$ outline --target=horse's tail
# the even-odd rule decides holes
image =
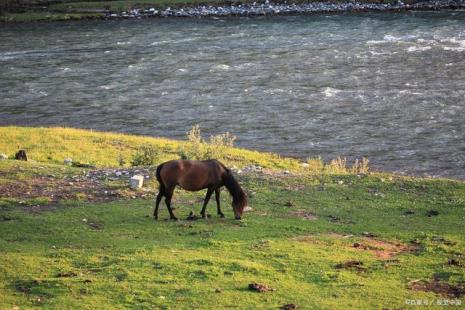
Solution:
[[[156,178],[159,183],[159,190],[160,192],[164,191],[165,187],[163,181],[161,177],[161,170],[163,166],[163,164],[161,164],[157,166],[156,173]]]

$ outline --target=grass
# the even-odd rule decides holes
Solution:
[[[164,161],[179,158],[178,154],[186,142],[158,138],[111,133],[99,132],[69,128],[47,127],[40,128],[12,127],[0,127],[0,153],[4,153],[13,158],[18,149],[25,149],[31,159],[41,162],[56,163],[62,164],[65,158],[71,158],[75,161],[92,164],[101,167],[111,167],[120,165],[120,159],[129,164],[132,158],[142,144],[150,146],[161,150],[160,161]],[[303,170],[300,160],[289,158],[284,158],[276,154],[259,152],[236,148],[226,147],[223,161],[229,165],[235,165],[239,168],[253,164],[272,169],[285,169],[296,172]]]
[[[208,209],[213,216],[206,220],[170,222],[165,207],[160,210],[161,220],[156,222],[151,218],[153,199],[123,199],[104,202],[92,202],[85,199],[62,199],[52,208],[33,213],[31,204],[48,204],[45,196],[21,205],[21,195],[7,197],[1,187],[11,181],[34,185],[33,180],[53,174],[56,179],[65,180],[89,170],[60,164],[65,156],[92,162],[100,167],[116,166],[119,153],[129,156],[139,143],[148,143],[162,148],[165,159],[175,157],[180,141],[62,128],[37,128],[1,127],[0,153],[13,154],[18,147],[26,148],[35,162],[0,161],[0,303],[0,309],[43,307],[47,309],[89,308],[104,309],[277,309],[286,304],[296,304],[301,309],[410,309],[405,300],[428,300],[435,309],[437,300],[463,300],[463,296],[441,295],[433,292],[410,289],[410,282],[418,280],[435,280],[457,286],[465,279],[465,238],[465,182],[444,179],[425,179],[377,173],[359,175],[329,171],[315,175],[295,159],[281,158],[277,155],[230,148],[228,165],[261,164],[269,168],[270,174],[248,173],[238,175],[240,183],[251,194],[250,205],[253,209],[240,221],[233,220],[229,195],[223,192],[222,205],[227,218],[216,217],[212,201]],[[198,214],[203,193],[192,193],[176,190],[176,215],[183,220],[193,210]],[[383,248],[383,242],[402,245],[408,248],[387,259],[381,259],[375,253]],[[259,293],[248,290],[248,284],[254,281],[272,287],[274,291]],[[369,240],[381,242],[380,248],[355,248],[354,243],[366,244]],[[360,268],[335,268],[339,264],[354,260],[361,262]],[[281,174],[282,169],[293,169],[291,174]],[[435,216],[426,216],[431,209],[439,213]],[[312,214],[311,220],[305,219],[301,214]],[[151,191],[155,191],[154,184],[149,182]]]

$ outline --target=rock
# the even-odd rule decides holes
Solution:
[[[243,212],[249,212],[253,211],[253,208],[249,207],[251,206],[246,206],[243,210]]]
[[[118,171],[116,171],[115,174],[118,178],[119,177],[122,175],[122,172]]]
[[[305,168],[308,168],[309,166],[309,164],[307,163],[302,163],[301,166]]]
[[[133,189],[138,189],[142,187],[143,185],[144,180],[144,176],[140,175],[134,175],[134,176],[130,178],[130,187]]]
[[[264,292],[270,291],[274,291],[274,289],[264,284],[254,283],[250,283],[248,287],[250,291],[251,290],[256,291],[261,293]]]
[[[17,160],[21,160],[26,161],[28,160],[26,153],[26,151],[24,150],[19,150],[15,155],[15,159]]]
[[[73,162],[74,161],[70,158],[66,158],[65,160],[64,158],[64,164],[67,165],[71,166]]]
[[[8,159],[8,156],[7,155],[2,153],[1,155],[0,153],[0,160],[4,160]]]
[[[366,237],[371,238],[376,237],[376,235],[370,232],[362,232],[362,235]]]
[[[439,211],[435,210],[429,210],[428,212],[427,210],[426,216],[430,217],[439,215]]]
[[[295,207],[295,203],[294,205],[293,201],[289,200],[289,201],[285,203],[285,206],[290,208]]]

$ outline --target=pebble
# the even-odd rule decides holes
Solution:
[[[266,0],[262,3],[243,4],[226,6],[208,6],[202,5],[198,6],[173,9],[169,7],[164,10],[146,9],[141,9],[135,8],[127,12],[122,12],[118,14],[112,13],[107,13],[106,18],[118,18],[163,17],[210,17],[233,16],[251,16],[289,14],[297,14],[320,13],[356,11],[379,11],[402,10],[429,10],[465,8],[465,0],[425,1],[410,4],[406,4],[401,1],[394,3],[368,3],[346,2],[335,3],[327,2],[317,2],[296,4],[290,3],[273,3]]]

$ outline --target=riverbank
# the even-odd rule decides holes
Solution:
[[[246,2],[242,3],[213,1],[200,4],[187,2],[171,2],[149,1],[136,2],[130,1],[86,2],[75,2],[55,3],[44,6],[26,6],[18,12],[7,12],[0,16],[0,21],[7,22],[16,22],[60,20],[105,19],[128,19],[177,17],[194,18],[240,16],[300,15],[322,13],[367,12],[406,11],[412,10],[431,11],[465,9],[465,0],[425,1],[404,1],[372,2],[368,1],[348,2],[333,1],[323,2],[293,2],[275,3],[267,0],[262,2]]]
[[[119,309],[136,308],[185,309],[189,308],[344,309],[404,308],[422,301],[437,307],[445,301],[457,308],[463,305],[465,292],[465,242],[464,237],[465,183],[459,181],[417,178],[377,173],[355,173],[340,170],[322,171],[275,155],[231,148],[223,154],[228,165],[237,165],[235,175],[249,195],[250,210],[241,221],[234,220],[227,191],[222,192],[221,204],[226,218],[217,217],[213,201],[206,211],[212,215],[206,219],[196,218],[205,192],[191,193],[176,189],[173,199],[178,222],[169,221],[166,207],[161,208],[159,222],[151,218],[156,188],[152,167],[130,167],[120,162],[137,152],[139,144],[149,144],[160,149],[159,160],[172,159],[183,142],[163,139],[61,128],[0,127],[0,151],[10,156],[18,147],[25,148],[32,160],[26,162],[9,159],[0,160],[0,304],[1,309],[29,308],[40,306],[52,309],[73,308],[106,308]],[[128,176],[138,173],[146,175],[144,186],[138,190],[129,189]],[[71,164],[86,160],[92,165],[87,166]],[[72,157],[72,162],[63,163],[65,157]]]

